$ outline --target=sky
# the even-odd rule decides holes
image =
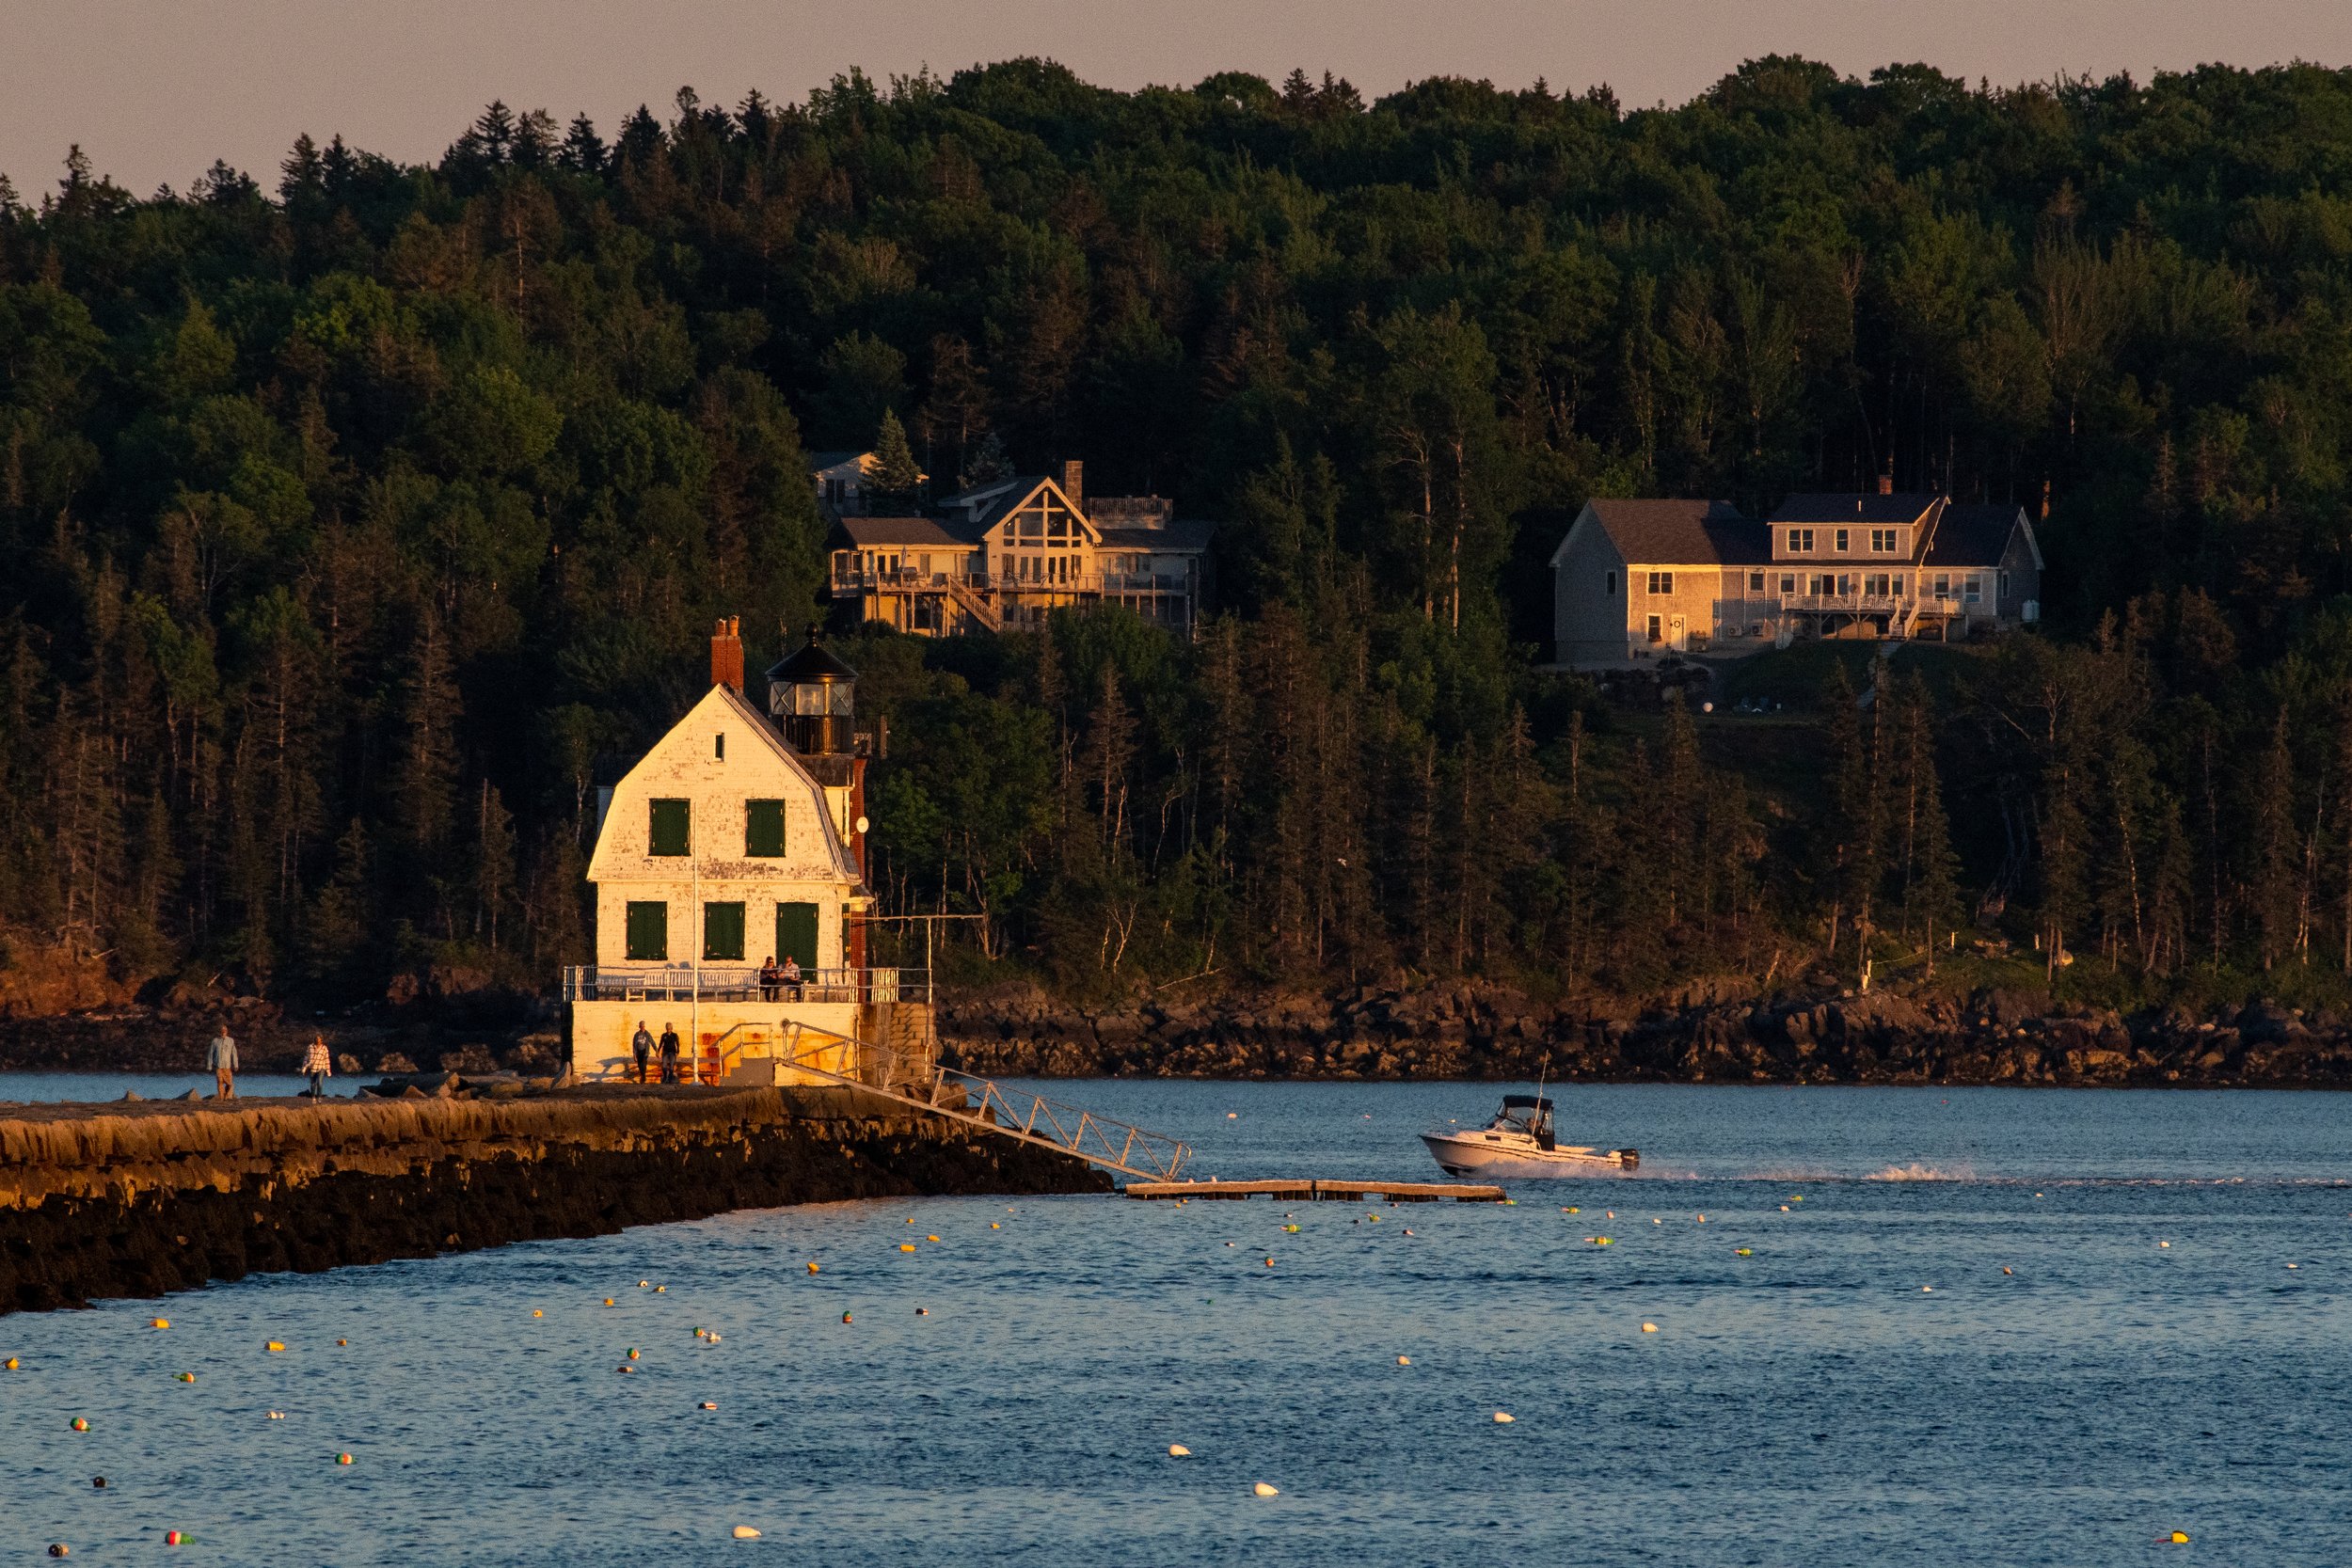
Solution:
[[[1606,82],[1627,104],[1684,102],[1748,57],[1798,53],[1856,76],[1886,63],[1917,61],[1998,85],[2127,71],[2138,78],[2214,61],[2252,67],[2296,59],[2352,65],[2352,0],[0,0],[0,166],[28,201],[53,187],[69,145],[79,142],[99,170],[141,195],[166,182],[183,190],[218,157],[275,186],[277,167],[297,134],[329,136],[406,162],[435,159],[490,99],[567,119],[583,109],[607,131],[642,102],[666,118],[678,86],[731,105],[750,87],[788,102],[856,65],[878,80],[929,67],[942,75],[978,62],[1041,54],[1105,87],[1190,84],[1218,71],[1337,72],[1373,98],[1426,75],[1450,74],[1576,91]]]

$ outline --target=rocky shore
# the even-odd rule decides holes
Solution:
[[[1754,999],[1725,981],[1692,983],[1681,995],[1649,1004],[1542,1003],[1504,987],[1476,982],[1358,988],[1335,992],[1229,992],[1087,1008],[1023,986],[963,992],[943,1003],[938,1030],[949,1064],[988,1075],[1364,1080],[1557,1078],[1605,1081],[2352,1087],[2352,1019],[2259,1001],[2201,1015],[2177,1009],[2131,1013],[2057,1003],[2034,990],[1883,989],[1862,994],[1823,988]],[[204,1041],[224,1019],[240,1040],[246,1072],[293,1071],[313,1032],[325,1034],[343,1074],[550,1072],[561,1053],[560,1022],[544,1006],[501,1023],[389,1009],[319,1020],[292,1017],[250,999],[230,1010],[119,1007],[56,1016],[0,1019],[0,1070],[174,1071],[200,1079]]]
[[[148,1296],[265,1271],[305,1272],[692,1219],[741,1208],[873,1196],[1106,1192],[1109,1180],[1073,1157],[1004,1139],[847,1088],[646,1090],[616,1085],[508,1097],[60,1104],[0,1107],[0,1313],[75,1306],[104,1297]]]
[[[1553,1080],[2146,1086],[2352,1087],[2352,1022],[2262,1003],[2202,1018],[2177,1011],[2125,1016],[2111,1010],[2053,1005],[2046,995],[2022,991],[1836,993],[1751,1001],[1695,996],[1643,1009],[1540,1005],[1509,989],[1469,983],[1407,989],[1366,987],[1336,994],[1227,996],[1090,1012],[1028,990],[952,1000],[939,1019],[945,1056],[982,1075],[1190,1077],[1228,1079],[1529,1079],[1545,1070]]]

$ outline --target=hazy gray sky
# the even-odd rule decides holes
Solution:
[[[823,5],[811,0],[0,0],[0,166],[28,200],[50,188],[69,143],[80,142],[99,168],[141,194],[167,181],[181,189],[219,156],[274,184],[276,166],[297,133],[332,135],[405,161],[435,157],[490,98],[567,118],[583,109],[607,129],[642,101],[664,113],[681,83],[730,104],[751,87],[790,100],[855,64],[877,77],[1036,53],[1106,87],[1191,83],[1218,70],[1337,71],[1373,96],[1425,75],[1454,74],[1578,90],[1606,81],[1629,103],[1684,100],[1748,56],[1798,52],[1853,74],[1899,59],[2005,84],[2071,73],[2147,75],[2209,61],[2255,66],[2297,58],[2352,64],[2352,0],[859,0]]]

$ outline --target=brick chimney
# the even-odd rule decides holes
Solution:
[[[1880,495],[1892,495],[1894,486],[1890,462],[1878,478],[1877,489]]]
[[[1083,515],[1086,512],[1083,480],[1083,462],[1076,460],[1068,460],[1062,464],[1061,487],[1073,508]]]
[[[739,636],[739,618],[730,616],[717,621],[710,642],[710,678],[713,685],[727,685],[740,692],[744,686],[744,651]]]

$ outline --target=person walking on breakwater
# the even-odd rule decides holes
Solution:
[[[309,1078],[309,1095],[315,1100],[323,1100],[325,1093],[325,1080],[333,1073],[330,1054],[322,1036],[315,1036],[308,1049],[303,1069]]]
[[[209,1044],[207,1065],[215,1075],[215,1099],[234,1098],[233,1077],[239,1064],[236,1041],[228,1031],[224,1020]]]
[[[665,1026],[660,1040],[660,1084],[675,1085],[679,1081],[678,1070],[680,1042],[673,1024],[665,1020]]]
[[[636,1080],[641,1085],[648,1082],[649,1062],[654,1047],[654,1038],[646,1027],[645,1021],[641,1020],[631,1041],[631,1050],[634,1060]]]

